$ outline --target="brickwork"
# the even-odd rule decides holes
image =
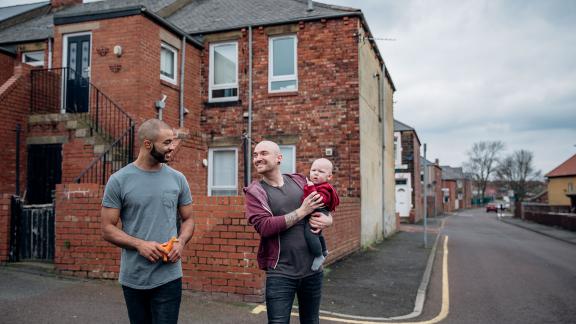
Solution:
[[[448,188],[449,192],[448,199],[444,200],[443,207],[443,211],[446,212],[453,212],[455,209],[455,202],[457,198],[457,184],[455,180],[442,180],[442,188]]]
[[[0,51],[0,86],[1,86],[13,75],[15,62],[15,58],[10,55],[4,53]]]
[[[0,111],[2,111],[2,118],[0,121],[0,135],[6,142],[5,149],[0,152],[0,159],[3,172],[0,173],[0,193],[15,193],[16,185],[16,132],[15,132],[17,124],[21,124],[20,145],[19,149],[20,153],[20,189],[22,193],[25,187],[26,144],[27,116],[30,107],[29,96],[29,66],[25,65],[20,65],[14,68],[14,75],[0,87]]]
[[[412,202],[413,206],[410,212],[409,221],[412,223],[417,222],[423,218],[423,187],[421,181],[420,144],[415,133],[412,131],[403,131],[401,134],[402,156],[402,164],[407,165],[407,169],[403,169],[402,172],[409,172],[411,176],[412,192]]]
[[[0,195],[0,263],[8,261],[9,257],[10,235],[10,228],[11,206],[11,195],[5,193]]]
[[[231,300],[262,302],[265,272],[258,269],[256,257],[260,237],[244,217],[244,197],[218,197],[194,196],[193,200],[195,232],[183,255],[184,289],[207,293]],[[54,263],[58,271],[64,274],[89,278],[118,279],[120,249],[106,242],[101,238],[100,219],[101,202],[104,186],[92,184],[65,184],[56,186],[56,250]],[[360,208],[359,198],[344,198],[334,216],[336,224],[324,232],[330,252],[327,263],[331,262],[360,249],[358,215]],[[0,201],[0,216],[4,213],[4,205],[9,210],[9,195],[4,195]],[[1,217],[0,226],[6,227],[5,223]]]
[[[253,140],[258,141],[265,138],[296,145],[296,171],[302,173],[307,173],[311,162],[316,158],[325,156],[324,148],[333,148],[334,155],[329,157],[335,165],[335,187],[342,196],[358,197],[360,194],[359,149],[358,46],[353,36],[359,26],[356,17],[301,23],[294,26],[298,40],[298,91],[278,94],[268,94],[268,47],[270,29],[264,28],[253,29]],[[206,104],[202,114],[206,121],[202,123],[202,130],[211,138],[231,138],[240,140],[242,133],[248,126],[243,114],[247,109],[248,56],[247,32],[244,30],[239,41],[239,58],[240,104],[224,107],[211,107]],[[209,42],[207,43],[202,58],[202,98],[205,103],[208,99]],[[241,175],[244,169],[242,149],[238,143],[239,155],[239,183],[242,183]]]

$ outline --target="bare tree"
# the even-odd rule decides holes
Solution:
[[[533,153],[526,150],[518,150],[505,158],[500,162],[496,170],[496,173],[499,178],[507,183],[510,189],[514,191],[517,201],[523,201],[527,193],[529,182],[540,178],[541,172],[534,170],[533,161]]]
[[[465,170],[473,175],[474,183],[477,190],[479,190],[483,202],[485,194],[486,187],[491,175],[494,174],[498,161],[499,161],[498,156],[504,148],[504,143],[500,141],[482,141],[474,143],[472,149],[467,152],[469,160],[464,165]]]

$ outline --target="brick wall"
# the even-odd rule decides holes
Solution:
[[[244,217],[244,197],[216,197],[194,196],[194,210],[195,232],[183,255],[184,288],[228,299],[248,301],[261,301],[264,293],[264,272],[258,269],[256,256],[260,237]],[[106,242],[101,238],[100,221],[100,205],[104,187],[93,184],[65,184],[57,186],[56,199],[56,246],[54,263],[58,271],[64,274],[92,278],[115,279],[118,277],[120,249]],[[330,253],[327,263],[331,263],[359,249],[360,245],[360,227],[358,215],[360,210],[359,198],[344,198],[334,216],[335,220],[334,226],[324,232]],[[4,212],[4,201],[10,201],[7,194],[0,202],[0,213]],[[4,224],[0,217],[0,227]]]
[[[10,78],[13,74],[14,70],[15,58],[12,56],[7,54],[0,51],[0,86]]]
[[[360,193],[360,182],[359,161],[360,157],[359,128],[358,47],[356,40],[353,36],[358,29],[358,20],[354,18],[341,18],[267,28],[257,28],[253,30],[253,139],[257,141],[266,138],[285,144],[296,144],[297,172],[308,173],[311,162],[316,158],[325,156],[324,148],[332,147],[335,155],[328,157],[335,165],[335,187],[342,196],[358,197]],[[248,80],[248,34],[244,29],[238,38],[240,102],[223,108],[204,104],[202,130],[208,137],[209,146],[219,138],[235,139],[239,150],[239,181],[241,185],[244,166],[242,159],[244,153],[240,144],[242,132],[247,129],[247,120],[242,113],[248,110],[247,90]],[[268,37],[278,31],[278,27],[288,34],[296,34],[298,39],[298,92],[268,94]],[[205,103],[208,99],[209,42],[207,42],[202,57],[202,99]]]
[[[9,257],[10,235],[10,228],[11,206],[11,194],[0,194],[0,263],[8,261]]]
[[[6,142],[5,148],[0,151],[0,165],[4,171],[0,173],[0,193],[15,193],[16,179],[16,163],[15,159],[16,155],[16,125],[20,123],[22,131],[20,137],[20,190],[23,191],[25,187],[26,144],[27,116],[30,107],[29,96],[29,75],[30,69],[28,65],[23,64],[14,68],[14,75],[0,87],[0,111],[2,111],[2,119],[0,119],[0,135]]]

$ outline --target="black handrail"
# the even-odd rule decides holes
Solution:
[[[104,152],[90,163],[73,182],[78,183],[93,183],[106,184],[108,178],[115,172],[132,161],[133,159],[133,149],[134,145],[133,141],[134,137],[134,125],[126,130],[124,134],[120,137]]]
[[[91,162],[85,170],[76,178],[74,182],[85,182],[105,184],[107,180],[103,176],[109,172],[98,172],[89,169],[101,167],[116,171],[118,165],[124,166],[132,161],[134,144],[134,120],[112,100],[80,73],[68,68],[55,68],[53,69],[36,69],[31,71],[31,86],[30,107],[31,113],[59,113],[63,111],[74,114],[77,120],[85,124],[90,129],[90,135],[99,137],[106,142],[112,142],[111,146],[102,154]],[[109,161],[100,165],[98,161],[105,161]],[[115,152],[112,157],[110,152]]]

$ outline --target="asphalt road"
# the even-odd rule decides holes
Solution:
[[[489,214],[480,209],[462,211],[447,219],[443,232],[448,238],[448,271],[449,303],[447,316],[440,323],[449,323],[576,323],[576,308],[574,304],[576,297],[576,245],[571,244],[551,238],[499,221],[493,213]],[[443,299],[442,262],[444,255],[443,249],[439,249],[423,315],[417,320],[424,321],[437,318],[441,311]]]

